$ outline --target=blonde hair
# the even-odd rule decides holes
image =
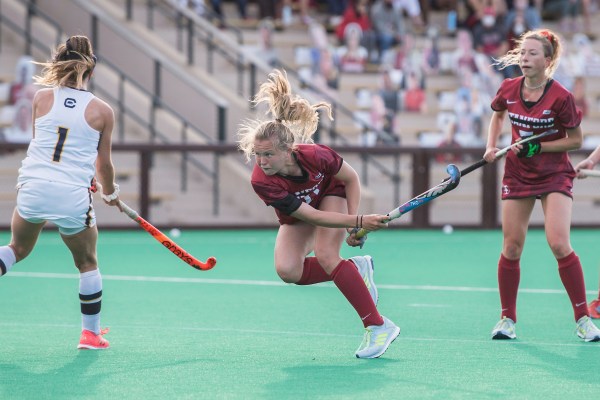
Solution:
[[[46,62],[34,62],[34,64],[41,65],[43,68],[41,75],[33,77],[35,83],[40,85],[49,86],[70,86],[81,87],[84,81],[92,72],[96,64],[96,57],[93,53],[91,42],[86,36],[72,36],[63,44],[58,45],[54,52],[53,58]]]
[[[269,80],[262,84],[253,100],[255,106],[265,101],[268,106],[268,112],[273,116],[274,120],[269,121],[253,120],[245,121],[238,130],[238,146],[243,152],[249,162],[254,150],[254,141],[259,140],[271,140],[276,148],[283,150],[293,148],[296,143],[313,143],[312,137],[318,126],[319,119],[318,110],[322,108],[326,110],[330,119],[332,119],[331,106],[325,102],[320,102],[312,105],[306,100],[297,95],[292,95],[290,84],[285,71],[275,70],[268,75]]]
[[[542,44],[545,57],[550,57],[551,61],[545,72],[547,79],[553,76],[558,66],[562,50],[562,46],[559,37],[554,33],[547,29],[539,29],[524,33],[515,43],[515,48],[506,53],[506,54],[495,61],[494,65],[498,65],[501,70],[511,65],[518,65],[521,57],[521,53],[525,40],[532,39],[540,41]]]

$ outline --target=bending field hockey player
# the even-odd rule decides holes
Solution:
[[[238,142],[248,161],[254,156],[255,162],[251,179],[253,189],[266,205],[273,207],[280,223],[275,245],[274,263],[277,274],[285,282],[303,286],[332,281],[356,311],[365,329],[363,341],[354,354],[359,358],[376,358],[381,356],[400,333],[400,328],[389,319],[381,315],[377,308],[378,292],[373,280],[374,262],[371,256],[356,256],[348,260],[339,256],[346,232],[351,232],[345,241],[351,246],[359,246],[362,240],[356,237],[356,231],[361,228],[369,232],[387,227],[388,215],[360,215],[358,211],[361,193],[359,177],[354,169],[329,147],[313,143],[312,138],[318,123],[318,110],[322,109],[331,117],[331,106],[326,103],[311,104],[306,100],[293,94],[286,73],[276,70],[269,74],[268,81],[262,84],[254,100],[255,104],[266,103],[271,119],[247,121],[239,129]],[[314,251],[313,257],[307,255]]]

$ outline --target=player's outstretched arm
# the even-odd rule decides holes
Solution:
[[[387,220],[390,218],[386,215],[374,214],[365,215],[347,214],[342,213],[318,210],[303,202],[298,209],[290,215],[313,225],[334,228],[348,228],[361,227],[368,231],[373,231],[387,227]]]

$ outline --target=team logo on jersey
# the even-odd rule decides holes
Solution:
[[[524,115],[517,113],[513,113],[509,112],[509,118],[512,125],[519,128],[524,128],[528,130],[543,129],[548,129],[554,127],[554,117],[540,118]],[[550,110],[544,110],[543,115],[549,115],[544,112]]]
[[[76,104],[76,100],[72,98],[66,98],[64,102],[64,106],[68,108],[75,108]]]
[[[509,187],[507,185],[503,185],[502,190],[504,195],[508,195],[510,192]]]
[[[320,186],[322,183],[324,178],[324,174],[322,172],[318,172],[315,177],[314,180],[320,179],[315,185],[309,188],[298,191],[294,193],[296,197],[304,201],[305,203],[309,204],[313,201],[313,197],[317,197],[320,193]]]
[[[551,110],[543,110],[542,114],[545,115],[549,115],[551,114]]]
[[[317,184],[312,187],[311,188],[302,190],[294,193],[296,197],[304,201],[305,203],[310,204],[313,200],[311,195],[313,194],[316,196],[318,196],[320,192],[320,188],[319,187],[321,183],[322,182],[318,182]]]

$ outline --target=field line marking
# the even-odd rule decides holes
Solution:
[[[224,327],[215,328],[211,327],[181,327],[153,325],[152,326],[142,325],[125,325],[111,325],[111,334],[119,330],[128,329],[138,330],[141,332],[145,332],[150,329],[154,331],[160,330],[173,331],[212,332],[229,332],[234,335],[245,334],[275,335],[279,336],[283,335],[296,336],[320,337],[359,338],[360,334],[328,333],[324,332],[281,330],[246,329],[237,327],[228,328]],[[404,336],[401,335],[398,343],[406,342],[465,343],[472,343],[496,346],[505,346],[564,347],[584,347],[590,351],[599,351],[600,347],[592,343],[577,342],[575,339],[572,343],[555,342],[524,341],[520,339],[516,341],[494,341],[490,339],[459,339],[451,337],[433,337],[429,338]],[[50,328],[61,329],[76,329],[81,325],[73,324],[28,323],[20,323],[0,321],[0,327],[9,328],[46,329]]]
[[[228,279],[192,278],[170,277],[135,276],[102,274],[103,280],[120,281],[155,282],[176,283],[210,284],[264,286],[285,286],[294,285],[279,281]],[[498,288],[494,287],[445,286],[433,285],[409,285],[387,284],[377,284],[378,289],[397,290],[434,291],[465,292],[498,292]],[[6,275],[6,277],[25,278],[62,279],[79,279],[79,274],[31,272],[23,272],[15,271]],[[536,289],[520,288],[519,293],[542,294],[565,294],[565,289]],[[336,286],[328,282],[323,284],[313,285],[319,287],[334,287]],[[588,294],[593,295],[597,293],[597,289],[585,291]]]

